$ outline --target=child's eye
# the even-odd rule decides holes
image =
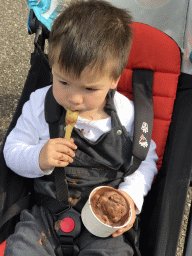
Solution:
[[[60,83],[64,85],[68,85],[68,83],[63,81],[60,81]]]
[[[91,91],[96,91],[98,89],[92,88],[86,88],[86,90]]]

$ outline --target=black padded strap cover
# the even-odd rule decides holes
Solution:
[[[153,71],[147,70],[134,70],[132,77],[133,95],[135,110],[134,132],[133,147],[133,152],[132,150],[133,158],[133,163],[132,172],[134,172],[140,165],[143,160],[145,160],[149,150],[152,135],[153,123],[153,99],[152,95],[153,79]]]

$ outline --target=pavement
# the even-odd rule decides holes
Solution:
[[[30,57],[33,47],[34,35],[29,35],[28,33],[27,22],[29,11],[26,0],[1,0],[0,3],[0,147],[2,144],[2,142],[15,110],[21,93],[30,67]]]

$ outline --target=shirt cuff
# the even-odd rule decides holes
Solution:
[[[30,162],[33,162],[33,175],[31,175],[35,178],[41,177],[45,175],[50,175],[53,171],[55,167],[51,169],[47,170],[41,170],[40,166],[39,165],[39,155],[45,143],[44,143],[37,145],[33,148],[35,149],[33,153],[33,161]]]
[[[55,167],[51,168],[53,169],[43,170],[41,171],[45,174],[43,175],[49,175],[53,173],[51,172],[53,172]]]
[[[35,159],[35,168],[37,175],[41,175],[42,176],[46,175],[50,175],[53,171],[55,167],[54,167],[50,169],[45,170],[41,170],[40,166],[39,165],[39,155],[41,151],[42,147],[43,149],[44,144],[39,144],[35,153],[36,153],[36,156],[33,157],[35,157],[34,161]]]

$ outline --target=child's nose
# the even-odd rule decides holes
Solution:
[[[70,103],[76,105],[82,104],[83,102],[83,97],[79,94],[72,94],[69,100]]]

